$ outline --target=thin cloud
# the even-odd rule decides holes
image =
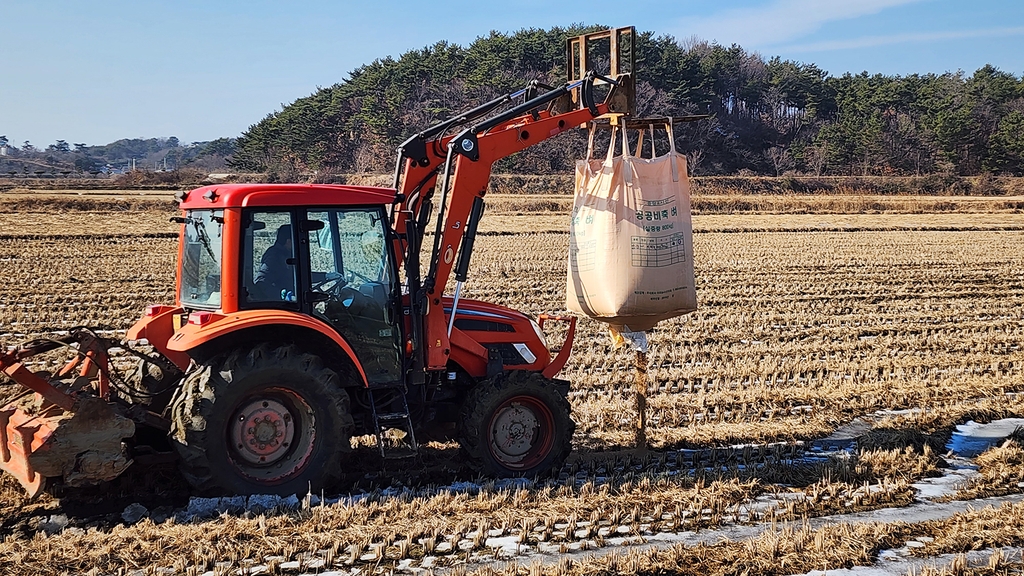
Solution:
[[[764,6],[728,10],[711,16],[685,19],[680,23],[678,37],[698,36],[727,44],[740,43],[746,47],[766,47],[794,40],[817,30],[829,22],[846,20],[877,13],[887,9],[921,1],[917,0],[860,0],[856,1],[834,0],[776,0]]]
[[[917,33],[908,33],[883,36],[870,36],[844,40],[838,40],[782,46],[775,48],[779,51],[791,53],[831,51],[868,48],[896,44],[915,43],[974,38],[986,38],[1024,35],[1024,27],[1004,27],[964,31],[952,31]]]

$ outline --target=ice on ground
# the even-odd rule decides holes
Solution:
[[[50,515],[47,519],[39,524],[38,529],[48,534],[55,534],[65,529],[69,525],[70,521],[66,514]]]
[[[479,483],[471,482],[455,482],[445,487],[449,490],[455,492],[463,492],[474,493],[478,492],[482,487]]]
[[[957,427],[946,447],[949,450],[963,457],[971,458],[976,456],[1010,436],[1015,430],[1024,426],[1024,418],[1005,418],[985,424],[980,424],[972,420]]]
[[[529,546],[520,544],[518,536],[506,536],[504,537],[495,537],[487,538],[485,542],[485,547],[496,549],[496,554],[501,557],[513,557],[529,550]]]
[[[1024,494],[965,501],[942,502],[922,501],[903,507],[892,507],[853,513],[822,516],[806,520],[806,525],[813,530],[838,523],[888,523],[897,521],[911,523],[944,519],[969,510],[1024,501]],[[663,549],[677,545],[693,546],[728,541],[738,542],[755,538],[768,531],[777,528],[771,523],[725,525],[715,528],[673,533],[661,532],[640,537],[620,535],[613,530],[605,540],[605,546],[586,553],[599,557],[631,546],[636,550]],[[517,562],[524,563],[533,559],[546,566],[555,564],[566,555],[560,553],[560,544],[542,543],[535,548],[517,556]],[[884,570],[886,564],[880,561],[875,566],[853,568],[848,570],[828,570],[828,575],[843,574],[847,576],[906,575],[910,565],[901,565],[895,572]],[[480,562],[497,566],[497,560]],[[905,554],[909,556],[909,550],[904,547]],[[916,542],[924,542],[919,537]]]
[[[498,489],[529,489],[534,487],[536,483],[533,479],[519,477],[521,478],[506,478],[495,481],[495,487]]]
[[[207,498],[194,497],[190,498],[188,506],[179,514],[186,520],[212,517],[224,512],[242,512],[245,510],[246,500],[246,496],[235,496],[233,497]]]
[[[140,521],[144,517],[149,516],[149,510],[144,506],[138,503],[132,503],[127,506],[121,514],[121,518],[128,524],[134,524]]]
[[[905,555],[901,553],[886,550],[880,552],[878,561],[873,565],[848,568],[821,570],[815,570],[797,576],[904,576],[908,574],[919,573],[926,567],[931,567],[939,570],[948,569],[956,560],[959,554],[946,554],[930,557],[914,557]],[[986,567],[995,551],[1000,549],[1004,556],[1010,558],[1019,558],[1024,548],[1004,548],[997,549],[987,549],[967,552],[963,556],[968,568]]]
[[[836,429],[832,434],[825,438],[815,440],[810,443],[810,449],[813,451],[821,451],[830,452],[845,451],[854,449],[859,438],[871,430],[873,424],[869,421],[864,419],[858,418]]]
[[[224,513],[242,513],[246,512],[259,513],[274,509],[297,509],[302,505],[300,500],[295,494],[287,496],[269,495],[237,496],[209,498],[194,497],[190,498],[188,506],[177,514],[178,519],[184,521],[208,518]],[[310,500],[320,500],[314,495]]]
[[[978,474],[977,467],[967,459],[959,457],[947,458],[949,466],[940,477],[922,479],[911,485],[917,490],[919,499],[933,500],[953,495],[972,478]]]

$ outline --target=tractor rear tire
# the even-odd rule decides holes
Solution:
[[[472,466],[484,473],[500,477],[534,477],[558,470],[570,453],[575,424],[571,417],[571,408],[564,392],[552,381],[537,373],[522,371],[509,371],[480,383],[470,391],[462,410],[462,418],[459,441]]]
[[[325,367],[318,356],[301,352],[296,346],[263,344],[249,350],[239,349],[213,358],[188,375],[171,405],[172,424],[169,436],[180,457],[180,468],[187,481],[200,492],[224,492],[232,494],[303,494],[330,486],[340,479],[343,458],[351,449],[349,441],[355,424],[350,412],[350,399],[335,371]]]

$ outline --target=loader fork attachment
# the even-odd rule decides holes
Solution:
[[[584,79],[589,71],[596,76],[597,82],[580,85],[571,91],[571,100],[575,108],[580,109],[587,107],[594,110],[595,102],[594,87],[605,85],[608,92],[604,99],[611,113],[629,115],[635,113],[636,98],[635,93],[635,45],[636,33],[634,27],[620,27],[566,39],[566,59],[568,82],[573,83]]]

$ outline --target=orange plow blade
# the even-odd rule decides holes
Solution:
[[[135,423],[125,416],[121,407],[105,400],[109,395],[106,362],[107,343],[85,328],[60,340],[48,339],[33,340],[0,355],[0,372],[28,390],[0,409],[0,469],[16,478],[32,498],[43,490],[47,478],[62,478],[65,486],[82,486],[114,479],[131,464],[124,441],[135,434]],[[77,354],[59,374],[72,376],[76,370],[81,374],[72,386],[58,380],[51,383],[49,373],[32,372],[21,361],[26,358],[73,344],[78,344]]]
[[[116,478],[132,462],[126,455],[123,439],[133,436],[135,429],[134,422],[116,413],[110,404],[96,397],[84,396],[76,399],[73,411],[68,412],[46,400],[38,394],[26,394],[0,409],[0,468],[17,479],[32,498],[41,493],[47,477],[62,477],[66,485],[73,486],[85,485]]]
[[[31,416],[15,408],[13,404],[4,407],[0,412],[0,468],[18,480],[31,498],[36,496],[42,491],[44,479],[30,464],[28,458],[32,451],[41,447],[52,434],[53,430],[52,424],[45,415]],[[53,407],[52,411],[63,414],[59,408]]]

